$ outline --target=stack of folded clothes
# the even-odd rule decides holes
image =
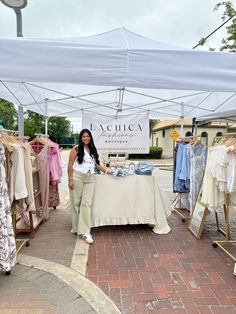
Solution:
[[[143,163],[139,163],[134,172],[135,172],[136,175],[152,175],[152,171],[154,170],[154,166],[151,164]]]

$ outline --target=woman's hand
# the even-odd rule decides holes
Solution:
[[[71,190],[75,189],[74,188],[74,183],[73,179],[71,179],[68,181],[68,185]]]
[[[106,170],[106,174],[113,175],[113,172],[110,170]]]

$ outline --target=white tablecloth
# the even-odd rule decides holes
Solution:
[[[152,176],[145,176],[137,175],[122,177],[115,177],[107,175],[97,175],[95,181],[95,188],[92,212],[92,226],[94,227],[108,225],[142,224],[149,224],[154,226],[153,230],[155,233],[162,234],[170,232],[166,217],[171,213],[171,205],[165,192],[161,190],[158,184],[158,175],[156,171],[154,171]]]

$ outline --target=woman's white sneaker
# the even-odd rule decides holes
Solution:
[[[84,234],[82,237],[85,241],[86,242],[89,244],[92,244],[94,242],[92,237],[91,234]]]

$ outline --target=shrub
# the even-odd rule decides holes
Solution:
[[[151,145],[149,154],[129,154],[129,158],[132,159],[161,159],[162,154],[163,150],[163,148],[159,147],[152,146]]]

